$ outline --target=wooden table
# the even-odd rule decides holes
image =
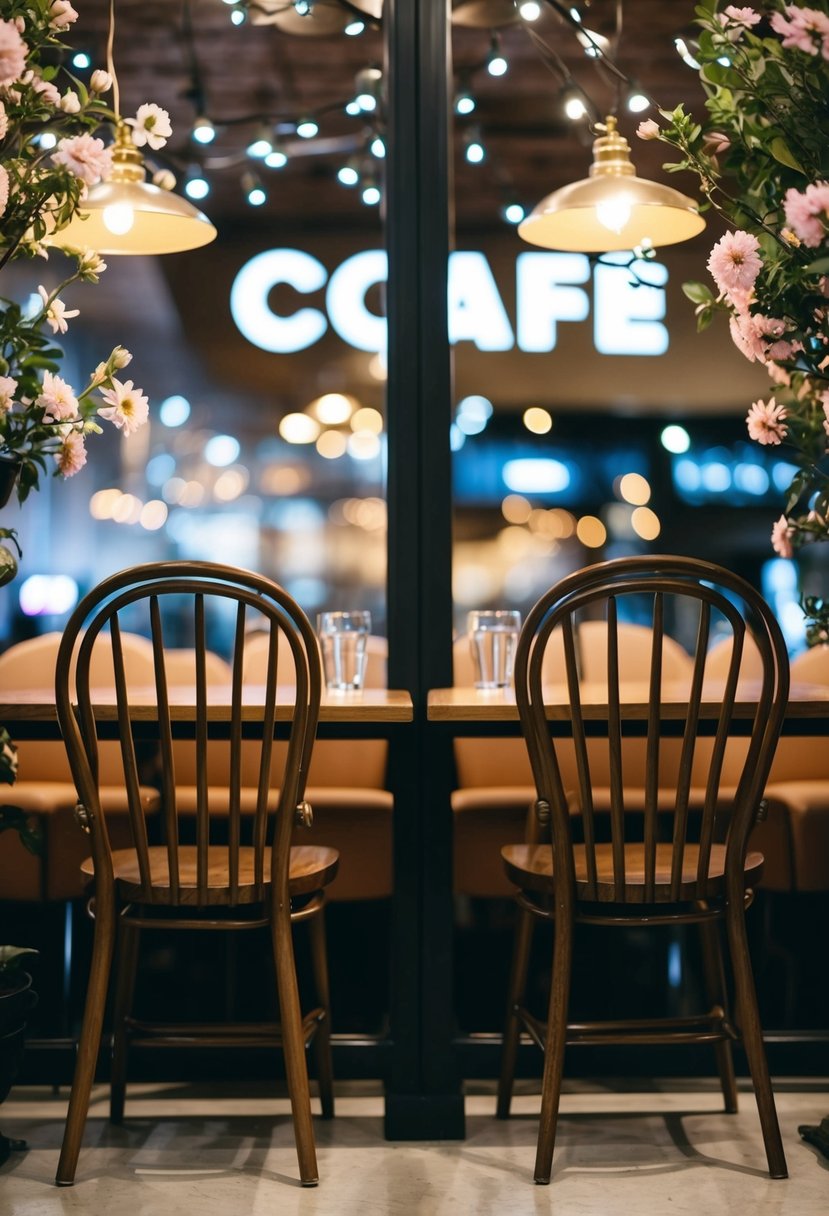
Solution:
[[[469,686],[431,690],[428,696],[427,715],[430,722],[450,724],[455,735],[468,733],[506,735],[520,733],[520,722],[514,691],[510,689],[480,690]],[[829,735],[829,688],[820,685],[792,684],[784,722],[784,733],[799,735]],[[647,682],[622,684],[621,715],[630,733],[635,734],[646,727],[650,707]],[[660,717],[669,735],[680,729],[687,713],[687,703],[682,684],[665,684]],[[602,683],[579,685],[586,723],[606,724],[608,717],[606,686]],[[571,714],[565,685],[551,685],[547,713],[553,733],[567,733]],[[733,716],[747,724],[754,710],[757,686],[747,682],[738,686]],[[721,688],[712,684],[709,696],[701,705],[702,728],[714,729],[721,706]]]
[[[409,722],[413,719],[412,698],[408,692],[396,690],[368,689],[357,692],[340,693],[324,691],[320,702],[320,737],[358,737],[385,733],[384,726]],[[45,687],[10,693],[9,700],[0,700],[0,724],[5,725],[13,738],[60,738],[53,690]],[[231,721],[230,688],[212,685],[208,688],[207,697],[211,734],[221,738],[226,732],[221,728]],[[168,689],[172,722],[183,724],[193,721],[195,710],[195,688],[172,686]],[[263,689],[251,684],[243,688],[242,723],[252,735],[262,718]],[[133,720],[138,724],[154,722],[157,718],[154,690],[135,688],[129,694]],[[105,723],[117,721],[114,689],[102,689],[93,694],[96,718]],[[286,689],[277,695],[276,723],[286,723],[291,717],[290,692]]]

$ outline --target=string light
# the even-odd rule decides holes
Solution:
[[[192,169],[184,184],[184,193],[191,199],[195,201],[200,201],[207,197],[210,191],[210,186],[208,181],[198,169]]]
[[[319,132],[319,125],[315,119],[308,117],[301,118],[296,126],[296,132],[299,137],[305,139],[310,139],[315,137]]]
[[[648,109],[650,105],[650,99],[639,89],[635,87],[628,95],[626,103],[627,109],[633,113],[641,113]]]
[[[675,48],[685,64],[695,70],[699,70],[701,65],[691,52],[686,42],[680,37],[676,37],[674,41]]]
[[[525,218],[526,210],[524,206],[517,202],[511,202],[506,204],[502,208],[502,217],[510,224],[517,225]]]
[[[311,0],[294,0],[293,6],[296,13],[301,16],[311,16],[313,7]]]
[[[267,193],[256,175],[246,171],[242,178],[242,186],[247,198],[249,205],[256,207],[262,206],[267,200]]]
[[[537,0],[523,0],[518,6],[518,12],[522,19],[528,22],[535,22],[541,15],[541,7]]]
[[[583,96],[577,89],[569,88],[563,93],[563,106],[566,116],[572,121],[578,121],[584,118],[588,113],[588,109]]]
[[[249,143],[246,150],[249,157],[256,159],[263,159],[274,149],[269,134],[264,133],[260,130],[256,137]]]
[[[85,51],[78,51],[73,54],[71,62],[73,67],[79,70],[85,70],[90,68],[92,62],[90,54]]]
[[[365,29],[365,23],[361,20],[353,20],[344,28],[344,33],[349,36],[359,36]]]
[[[379,204],[381,197],[381,191],[370,179],[366,179],[363,185],[361,195],[363,203],[368,206],[373,206]]]
[[[479,138],[473,136],[468,139],[465,149],[465,158],[468,163],[475,164],[482,163],[486,158],[486,150]]]
[[[373,156],[378,159],[383,159],[386,155],[386,149],[384,140],[379,136],[375,136],[370,145],[370,151]]]
[[[246,11],[239,7],[237,7],[232,10],[230,15],[231,23],[235,26],[239,26],[245,23],[246,19]]]
[[[340,167],[337,173],[337,178],[341,184],[348,187],[352,187],[358,184],[359,180],[359,174],[355,167],[351,165],[345,165]]]
[[[216,130],[214,125],[207,117],[201,116],[196,119],[191,134],[193,140],[198,143],[203,145],[207,145],[213,142],[216,136]]]
[[[497,36],[493,36],[490,52],[486,62],[486,69],[489,74],[494,77],[500,77],[506,74],[508,70],[508,61],[501,52]]]
[[[454,107],[456,114],[462,116],[466,116],[472,113],[476,108],[476,102],[474,97],[469,91],[465,90],[457,94],[455,98]]]
[[[288,157],[285,152],[280,149],[272,149],[264,158],[264,164],[270,169],[281,169],[288,163]]]

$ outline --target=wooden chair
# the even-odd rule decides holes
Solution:
[[[127,1043],[186,1045],[200,1038],[210,1046],[283,1044],[302,1184],[315,1185],[318,1180],[305,1051],[314,1038],[323,1115],[333,1115],[328,1016],[328,986],[322,915],[324,889],[336,873],[337,853],[329,848],[290,847],[295,818],[307,816],[304,791],[319,710],[320,666],[314,631],[298,606],[281,588],[262,576],[209,563],[175,561],[128,569],[105,580],[78,605],[65,630],[58,657],[56,687],[58,715],[81,805],[81,820],[90,832],[93,859],[83,867],[94,883],[95,934],[85,1010],[57,1179],[59,1186],[73,1184],[99,1049],[111,964],[118,937],[118,969],[113,1013],[112,1118],[119,1120],[123,1110]],[[268,1025],[150,1026],[130,1018],[139,937],[142,931],[246,931],[269,929],[275,962],[281,1035]],[[192,742],[199,779],[194,844],[181,841],[177,809],[174,743],[177,715],[165,669],[164,624],[168,612],[190,623],[195,649],[196,708]],[[119,740],[133,839],[130,849],[111,850],[98,781],[98,739],[104,728],[93,707],[90,668],[105,625],[111,630]],[[206,620],[225,625],[232,637],[232,673],[227,804],[219,824],[209,811],[204,757],[207,749],[209,706],[206,654]],[[263,671],[259,781],[253,815],[244,826],[240,800],[240,759],[243,730],[242,664],[245,634],[251,618],[268,629],[271,643]],[[152,639],[155,685],[153,704],[131,697],[125,672],[119,615],[127,609],[131,620],[144,611]],[[137,743],[149,731],[157,741],[163,806],[163,844],[152,843],[140,800]],[[292,940],[292,923],[308,920],[320,1007],[301,1017]],[[277,638],[287,638],[293,670],[288,699],[278,701]],[[272,772],[271,753],[277,723],[290,734],[279,776]],[[69,675],[76,659],[76,710]],[[221,828],[221,844],[212,829]]]
[[[27,741],[18,743],[19,774],[14,785],[0,785],[0,805],[17,806],[40,823],[41,851],[37,856],[27,852],[14,833],[5,833],[0,851],[0,899],[28,902],[66,903],[67,915],[72,910],[69,902],[84,895],[80,864],[90,855],[89,840],[77,831],[74,814],[77,797],[63,742]],[[12,645],[0,655],[0,691],[5,696],[37,687],[53,688],[61,633],[51,632]],[[99,752],[101,799],[111,817],[110,828],[113,840],[127,845],[129,838],[127,798],[122,785],[117,743],[105,742]],[[122,645],[127,683],[144,684],[153,679],[152,646],[146,638],[123,632]],[[102,640],[91,677],[96,686],[113,689],[115,683],[108,634]],[[141,792],[148,815],[156,813],[160,804],[159,792],[150,785],[142,783]]]
[[[516,695],[536,788],[535,818],[528,842],[501,850],[508,875],[517,888],[518,920],[497,1110],[500,1117],[508,1116],[517,1046],[522,1028],[545,1050],[541,1115],[535,1171],[539,1184],[550,1180],[565,1044],[653,1044],[714,1043],[726,1110],[736,1110],[737,1096],[731,1052],[732,1039],[743,1040],[754,1086],[771,1177],[786,1177],[786,1167],[764,1049],[746,935],[745,912],[762,869],[763,855],[747,852],[747,839],[758,810],[782,722],[788,689],[788,661],[780,629],[763,599],[740,578],[703,561],[651,556],[600,563],[565,578],[538,601],[522,630],[516,657]],[[683,922],[700,924],[710,1010],[698,1018],[568,1024],[574,923],[598,924],[613,927],[672,925]],[[643,815],[627,813],[622,759],[623,727],[617,611],[626,596],[649,597],[654,617],[649,681],[636,695],[647,704],[646,747],[648,762]],[[609,816],[594,816],[586,718],[576,661],[575,632],[581,611],[602,605],[607,619],[607,753],[612,797]],[[690,604],[696,614],[696,650],[672,799],[667,803],[660,779],[663,684],[661,661],[663,631],[674,610],[687,612]],[[697,738],[709,631],[719,621],[728,625],[734,639],[703,798],[697,814],[689,814],[693,755]],[[735,691],[743,647],[750,636],[762,657],[762,678],[753,702],[748,750],[726,824],[717,823],[721,757],[734,726]],[[560,625],[564,638],[572,740],[551,738],[541,669],[551,632]],[[523,1006],[532,927],[538,918],[554,922],[554,943],[549,1006],[546,1019],[535,1018]],[[719,922],[724,922],[739,1021],[728,1015]],[[576,815],[563,783],[560,752],[573,751],[578,774]]]

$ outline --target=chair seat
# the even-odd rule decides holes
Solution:
[[[524,890],[549,894],[553,888],[553,859],[551,845],[516,844],[503,847],[501,851],[508,876],[515,885]],[[625,900],[644,904],[645,881],[644,845],[628,843],[625,847]],[[597,902],[618,902],[613,880],[612,845],[599,843],[596,847],[597,880],[596,897]],[[654,903],[675,902],[671,892],[671,868],[672,848],[670,844],[657,844],[656,851]],[[685,849],[678,901],[697,899],[696,882],[699,847],[688,844]],[[707,896],[714,897],[725,893],[725,846],[712,845],[708,868]],[[573,849],[575,865],[577,899],[588,900],[588,887],[584,845],[575,845]],[[744,870],[746,886],[753,886],[762,876],[763,856],[759,852],[747,853]]]
[[[291,848],[289,878],[291,897],[312,894],[327,886],[335,877],[339,859],[336,850],[324,847],[297,846]],[[120,898],[140,903],[142,895],[137,854],[132,848],[112,852],[113,871]],[[211,846],[208,851],[208,888],[206,904],[226,907],[230,902],[227,847]],[[194,905],[197,901],[197,851],[195,846],[180,846],[179,851],[179,894],[176,905]],[[239,851],[239,892],[233,904],[244,905],[260,902],[261,896],[254,879],[254,849],[242,846]],[[153,892],[160,904],[171,903],[167,848],[163,846],[155,846],[148,849]],[[94,876],[94,866],[91,858],[81,865],[82,871],[90,877]],[[265,889],[270,885],[266,879]]]

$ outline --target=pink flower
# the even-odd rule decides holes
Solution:
[[[62,111],[68,114],[77,114],[81,108],[81,103],[78,95],[73,89],[68,89],[61,98],[59,104]]]
[[[760,400],[753,402],[748,412],[746,419],[749,437],[763,445],[779,445],[788,433],[788,429],[782,422],[787,416],[786,409],[776,403],[773,396],[767,403]]]
[[[769,377],[774,383],[787,387],[790,385],[791,378],[788,371],[780,367],[775,362],[766,362],[766,371]]]
[[[755,327],[753,318],[749,313],[745,312],[730,318],[730,331],[733,342],[745,357],[750,361],[763,360],[764,356],[764,348],[762,340]]]
[[[51,158],[55,164],[63,165],[89,186],[110,175],[112,164],[112,150],[104,147],[103,141],[86,133],[74,137],[62,139]]]
[[[794,530],[789,524],[784,514],[779,519],[773,526],[771,536],[772,547],[779,556],[785,558],[791,558],[793,554],[792,538],[794,534]]]
[[[64,478],[68,478],[76,474],[87,463],[87,454],[83,434],[77,431],[71,431],[64,436],[60,449],[54,454],[58,470]]]
[[[0,164],[0,218],[4,213],[8,204],[9,184],[9,180],[7,170]]]
[[[1,99],[0,102],[0,141],[4,138],[8,129],[8,118],[5,107]]]
[[[786,17],[779,13],[772,14],[770,21],[772,28],[783,37],[783,47],[789,49],[798,49],[810,55],[816,55],[820,49],[824,59],[829,57],[829,16],[816,10],[787,4],[785,9]]]
[[[829,183],[817,182],[809,185],[803,193],[791,188],[787,191],[784,200],[784,207],[787,223],[804,244],[812,248],[817,246],[823,241],[829,209]]]
[[[719,14],[719,20],[724,26],[730,23],[748,28],[750,28],[757,24],[761,19],[760,15],[749,7],[745,7],[739,8],[733,5],[727,5],[721,14]]]
[[[51,30],[64,31],[78,19],[78,13],[73,7],[69,0],[52,0],[49,9],[49,23]]]
[[[636,131],[637,136],[641,139],[646,140],[651,140],[659,138],[659,125],[652,118],[641,121]]]
[[[18,30],[13,22],[0,20],[0,86],[10,84],[17,80],[23,73],[25,69],[27,50]]]
[[[92,74],[90,80],[90,90],[94,93],[102,94],[108,92],[112,87],[113,82],[110,73],[102,69],[96,69]]]
[[[40,98],[43,103],[49,105],[57,107],[60,105],[61,97],[57,88],[50,82],[44,80],[33,72],[29,71],[24,77],[22,83],[30,87]]]
[[[35,405],[44,409],[43,422],[59,421],[77,416],[79,409],[78,402],[71,387],[58,376],[46,370],[44,374],[41,394],[35,399]]]
[[[751,291],[763,264],[758,252],[760,244],[755,236],[740,230],[730,233],[726,233],[714,246],[709,257],[707,266],[721,293],[729,297],[735,291],[738,295]]]
[[[767,317],[761,314],[753,314],[751,318],[751,325],[754,332],[763,345],[763,351],[762,360],[782,360],[791,358],[794,354],[803,349],[802,343],[798,340],[788,340],[784,338],[787,328],[787,323],[781,319]]]
[[[731,146],[730,138],[725,134],[721,132],[710,132],[703,136],[703,145],[704,149],[708,155],[713,156],[719,155],[727,151]]]
[[[17,381],[11,377],[5,376],[0,376],[0,416],[9,412],[12,407],[15,393],[17,388]]]
[[[114,377],[111,388],[102,390],[101,395],[107,403],[107,408],[99,409],[99,415],[112,423],[128,436],[147,421],[149,410],[148,398],[143,395],[140,389],[134,389],[132,380],[123,383]]]

